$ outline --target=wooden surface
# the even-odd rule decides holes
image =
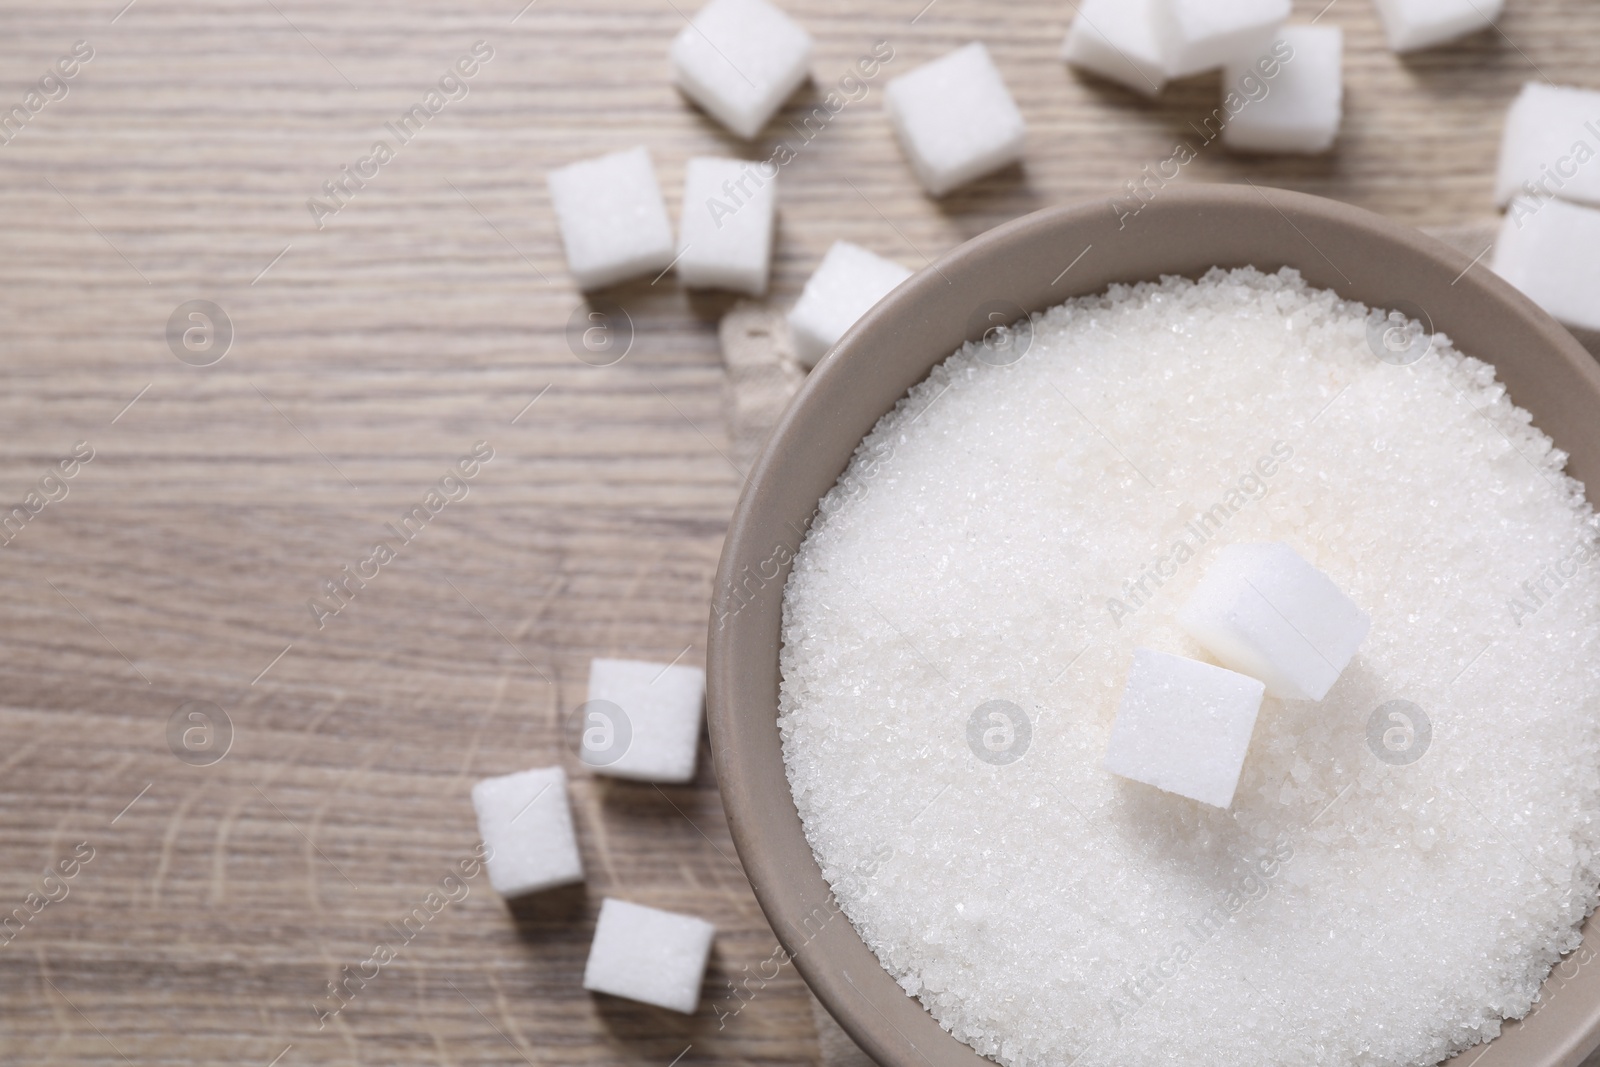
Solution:
[[[554,164],[644,142],[675,212],[687,156],[748,151],[798,139],[782,117],[748,149],[696,114],[667,84],[664,53],[692,0],[124,0],[0,3],[0,109],[13,104],[78,39],[95,57],[0,155],[0,500],[18,503],[50,466],[86,440],[95,456],[0,554],[0,912],[23,907],[47,868],[84,841],[94,857],[0,950],[0,1063],[87,1064],[806,1064],[818,1059],[809,1005],[791,970],[762,988],[735,1018],[728,979],[756,970],[775,947],[731,851],[708,758],[692,787],[662,788],[602,781],[577,770],[560,725],[583,697],[588,659],[599,654],[702,663],[708,595],[727,516],[742,476],[728,458],[714,296],[686,296],[669,276],[607,294],[631,315],[633,347],[604,369],[584,365],[568,349],[570,313],[580,306],[567,279],[542,174]],[[833,84],[878,39],[897,55],[864,101],[849,105],[782,174],[773,300],[792,300],[827,244],[846,237],[913,266],[1029,208],[1107,194],[1158,161],[1215,105],[1216,81],[1198,78],[1155,102],[1071,74],[1055,58],[1070,6],[1043,2],[785,0],[818,39],[813,72]],[[1599,87],[1600,10],[1591,0],[1511,0],[1503,31],[1399,61],[1383,48],[1368,0],[1334,0],[1321,20],[1347,30],[1347,118],[1339,151],[1317,160],[1242,159],[1204,147],[1183,180],[1247,179],[1332,195],[1417,224],[1446,225],[1490,216],[1499,123],[1516,86],[1530,77]],[[314,1012],[340,968],[357,966],[475,845],[468,788],[477,777],[561,761],[571,770],[588,892],[559,893],[514,917],[478,876],[321,1031]],[[991,48],[1031,126],[1027,163],[935,204],[921,197],[904,166],[881,111],[881,81],[976,36]],[[705,1000],[694,1018],[592,997],[578,987],[594,915],[603,894],[696,913],[720,928]],[[320,630],[306,602],[418,502],[476,440],[494,448],[494,458],[453,503]],[[320,231],[305,207],[479,39],[495,55],[447,107]],[[236,330],[231,350],[207,367],[183,364],[168,350],[163,329],[178,304],[214,300]],[[168,718],[186,701],[211,701],[226,710],[234,740],[224,759],[192,767],[173,756]],[[809,87],[786,108],[794,118],[817,104]]]

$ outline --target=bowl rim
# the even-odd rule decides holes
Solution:
[[[713,591],[707,650],[707,714],[713,757],[734,846],[783,954],[852,1039],[884,1067],[980,1067],[991,1062],[954,1037],[892,979],[841,914],[804,835],[780,752],[773,766],[782,593],[793,559],[823,492],[835,483],[871,423],[841,446],[874,405],[886,413],[906,390],[864,387],[859,379],[884,376],[874,365],[881,352],[900,350],[905,334],[952,333],[949,287],[1006,270],[1004,258],[1065,237],[1059,262],[1066,264],[1079,245],[1120,239],[1129,220],[1113,203],[1094,199],[1045,208],[997,226],[961,244],[915,274],[866,313],[816,366],[779,421],[751,468],[729,525]],[[1367,210],[1308,194],[1262,186],[1190,183],[1161,188],[1134,213],[1144,232],[1140,255],[1162,257],[1150,244],[1177,230],[1176,245],[1209,231],[1217,242],[1250,240],[1231,231],[1241,220],[1297,235],[1275,232],[1276,248],[1299,247],[1299,260],[1266,252],[1255,258],[1299,268],[1310,283],[1350,296],[1363,285],[1335,267],[1325,248],[1360,249],[1381,272],[1403,270],[1417,291],[1458,310],[1447,317],[1520,342],[1516,363],[1527,363],[1523,392],[1539,393],[1541,406],[1587,441],[1581,452],[1547,425],[1545,415],[1511,388],[1514,399],[1570,454],[1592,502],[1600,488],[1600,430],[1584,432],[1582,415],[1600,409],[1600,367],[1567,330],[1480,262],[1416,230]],[[1576,1067],[1600,1040],[1600,970],[1579,965],[1570,977],[1553,970],[1539,1004],[1521,1021],[1506,1023],[1500,1038],[1466,1049],[1455,1061],[1480,1067]],[[1018,300],[1021,310],[1032,311],[1106,288],[1107,281],[1150,280],[1152,273],[1123,278],[1110,268],[1084,272],[1060,291]],[[923,365],[907,388],[959,347],[957,342],[899,362]],[[1585,921],[1584,960],[1600,957],[1600,923]],[[1174,273],[1197,277],[1204,257],[1174,255]],[[1314,281],[1331,266],[1349,285]],[[1502,364],[1470,345],[1461,346],[1497,368]],[[1237,266],[1236,257],[1218,254],[1212,265]],[[889,396],[883,405],[861,395]]]

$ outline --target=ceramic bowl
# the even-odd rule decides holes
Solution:
[[[884,1067],[985,1067],[990,1062],[950,1035],[886,973],[847,920],[821,921],[837,911],[803,832],[787,781],[776,724],[782,596],[791,561],[823,495],[835,484],[864,435],[929,369],[994,324],[1108,287],[1172,274],[1197,277],[1212,266],[1295,267],[1309,283],[1374,306],[1401,309],[1449,335],[1464,352],[1492,361],[1509,394],[1570,457],[1569,472],[1588,486],[1591,502],[1600,490],[1600,373],[1592,357],[1556,322],[1482,265],[1415,230],[1370,212],[1314,196],[1253,186],[1197,185],[1162,189],[1135,215],[1100,201],[1043,210],[996,228],[963,244],[901,285],[861,319],[814,370],[754,464],[727,535],[715,590],[708,645],[708,716],[717,772],[737,852],[773,930],[816,995],[856,1042]],[[1600,931],[1588,924],[1583,947],[1555,969],[1534,1012],[1495,1039],[1457,1056],[1457,1067],[1575,1067],[1600,1037]]]

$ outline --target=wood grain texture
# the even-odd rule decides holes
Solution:
[[[625,360],[599,369],[574,358],[565,331],[580,298],[567,279],[542,174],[554,165],[636,143],[649,145],[674,210],[688,156],[767,153],[876,40],[896,48],[885,78],[977,36],[989,43],[1031,126],[1027,162],[935,204],[916,192],[881,111],[881,86],[840,114],[784,168],[772,300],[787,305],[832,239],[845,237],[916,267],[968,237],[1042,204],[1115,193],[1215,106],[1215,79],[1177,85],[1154,104],[1067,71],[1055,58],[1070,6],[1057,2],[785,0],[817,38],[816,78],[752,146],[733,140],[682,101],[666,81],[664,50],[689,4],[651,0],[405,0],[327,4],[300,0],[0,2],[0,111],[11,107],[79,39],[96,54],[0,155],[0,500],[17,502],[79,440],[96,455],[0,554],[0,912],[23,906],[45,869],[87,841],[95,857],[0,950],[0,1062],[23,1064],[612,1064],[812,1064],[820,1055],[807,995],[788,968],[745,1004],[727,991],[776,947],[733,856],[708,758],[692,786],[660,788],[599,780],[578,769],[561,736],[594,655],[702,662],[711,575],[742,476],[730,457],[715,320],[732,301],[643,280],[605,294],[628,309],[636,335]],[[1347,121],[1338,152],[1321,160],[1249,159],[1207,146],[1182,180],[1250,180],[1339,197],[1416,224],[1446,225],[1487,216],[1502,109],[1525,78],[1595,85],[1600,10],[1589,0],[1513,0],[1499,32],[1402,61],[1385,51],[1367,0],[1296,4],[1347,31]],[[313,1006],[345,966],[359,966],[476,842],[467,790],[475,778],[558,761],[569,767],[589,886],[510,914],[480,876],[320,1031]],[[703,915],[720,928],[702,1010],[689,1019],[581,992],[578,980],[600,897],[608,894]],[[495,449],[464,500],[452,503],[320,629],[306,603],[414,505],[477,440]],[[480,39],[495,56],[322,230],[305,206]],[[163,333],[176,306],[195,298],[218,302],[237,330],[227,357],[204,368],[174,359]],[[215,701],[233,723],[232,749],[213,766],[186,766],[168,749],[167,722],[185,701]]]

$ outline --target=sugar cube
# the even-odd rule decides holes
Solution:
[[[482,840],[491,849],[486,861],[491,885],[502,897],[511,898],[583,880],[583,872],[568,802],[565,773],[560,766],[530,770],[482,780],[473,786],[471,794]]]
[[[1180,78],[1217,68],[1237,59],[1258,56],[1270,44],[1276,31],[1290,16],[1291,0],[1156,0],[1154,8],[1156,30],[1170,77]]]
[[[937,196],[1022,158],[1025,133],[1024,120],[983,43],[972,42],[894,79],[886,86],[887,107],[898,138],[916,176],[930,194]]]
[[[1258,57],[1245,56],[1227,63],[1224,91],[1238,91],[1254,82],[1271,85],[1267,94],[1251,101],[1223,127],[1222,141],[1232,148],[1260,152],[1318,153],[1329,148],[1337,135],[1342,111],[1342,30],[1331,26],[1297,26],[1281,28],[1268,52]],[[1280,54],[1290,57],[1278,64],[1278,73],[1268,84],[1259,76],[1258,62],[1274,62]]]
[[[796,357],[805,367],[811,367],[874,305],[913,273],[901,265],[848,242],[835,241],[807,282],[799,299],[788,316]]]
[[[1490,26],[1503,10],[1504,0],[1374,0],[1391,50],[1402,52],[1427,48]]]
[[[1519,197],[1511,204],[1496,241],[1492,269],[1554,317],[1570,326],[1600,331],[1600,210],[1555,199],[1541,201]]]
[[[1176,617],[1181,627],[1225,666],[1263,681],[1269,694],[1282,699],[1322,700],[1347,665],[1370,629],[1370,618],[1323,573],[1285,543],[1234,544],[1223,548]]]
[[[1166,64],[1154,19],[1155,0],[1082,0],[1062,45],[1062,58],[1067,62],[1147,95],[1159,93],[1167,78]]]
[[[612,732],[606,744],[593,748],[586,741],[579,758],[598,773],[644,781],[685,783],[694,777],[705,691],[705,673],[699,668],[630,660],[598,658],[591,661],[587,700],[608,702],[621,712],[621,721],[605,724]]]
[[[781,10],[765,0],[710,0],[677,35],[669,48],[674,80],[681,90],[724,125],[744,139],[754,138],[787,98],[807,77],[813,44],[809,34]]]
[[[1263,686],[1259,680],[1203,662],[1145,648],[1136,648],[1102,765],[1109,772],[1224,809],[1231,804],[1262,698]]]
[[[1543,199],[1552,196],[1600,205],[1600,116],[1600,91],[1527,82],[1507,112],[1501,144],[1495,198],[1502,206],[1519,194]]]
[[[571,271],[579,287],[589,291],[642,274],[663,270],[671,263],[674,253],[671,225],[648,151],[642,146],[574,163],[550,172],[547,181]]]
[[[702,982],[715,930],[712,924],[698,918],[605,897],[602,903],[583,978],[583,988],[688,1014],[697,1011]]]
[[[776,196],[776,167],[770,164],[719,158],[691,158],[686,165],[677,275],[686,286],[726,289],[758,296],[766,290],[774,223]]]

